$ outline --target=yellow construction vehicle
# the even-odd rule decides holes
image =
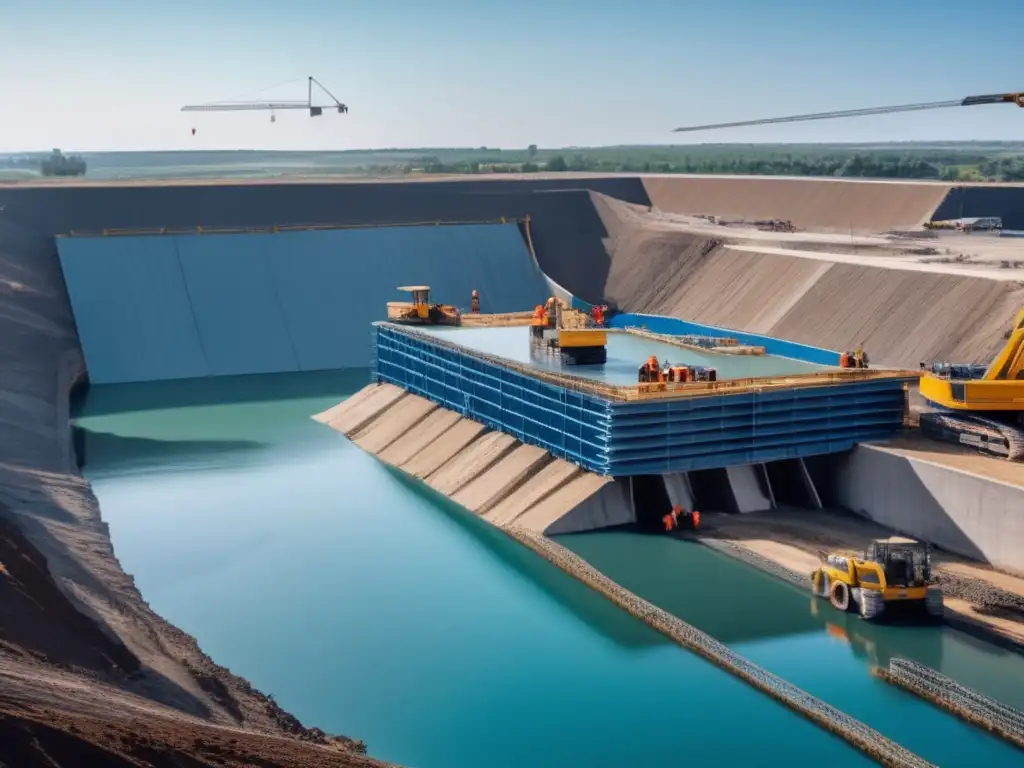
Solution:
[[[929,546],[900,536],[873,541],[869,552],[860,557],[820,552],[821,566],[811,574],[811,591],[819,597],[827,598],[836,609],[842,611],[856,610],[862,618],[874,620],[898,608],[917,612],[933,618],[940,618],[943,613],[943,597],[941,589],[932,580]]]
[[[457,307],[449,305],[435,304],[430,303],[430,287],[423,285],[418,286],[400,286],[397,290],[412,293],[413,302],[387,302],[388,321],[406,324],[455,325],[461,325],[461,312]]]
[[[920,395],[937,410],[921,414],[921,430],[935,437],[967,445],[1015,461],[1024,458],[1024,339],[1024,309],[1021,309],[1007,335],[1007,343],[989,366],[940,363],[929,366],[921,363]]]
[[[596,325],[595,319],[583,312],[568,307],[564,301],[551,296],[543,306],[537,306],[531,322],[531,350],[538,354],[557,355],[563,365],[581,365],[602,364],[607,361],[607,331]]]

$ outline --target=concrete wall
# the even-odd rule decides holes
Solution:
[[[951,552],[1013,570],[1024,571],[1024,549],[1019,545],[1024,539],[1024,489],[928,462],[883,447],[862,445],[845,455],[832,458],[835,475],[829,489],[836,503],[895,530],[923,539]]]
[[[429,284],[437,301],[468,306],[471,290],[479,289],[482,307],[495,312],[517,311],[541,303],[548,292],[545,278],[533,261],[515,224],[495,224],[296,231],[271,234],[213,234],[57,238],[60,258],[91,381],[105,383],[369,366],[372,357],[371,322],[386,318],[386,301],[408,298],[395,289],[398,284]]]

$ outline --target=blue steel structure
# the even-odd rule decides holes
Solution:
[[[395,384],[450,409],[604,476],[627,476],[717,468],[844,451],[861,442],[890,437],[902,428],[905,402],[904,378],[880,379],[770,391],[622,401],[546,381],[484,355],[389,324],[375,324],[376,356],[373,379]]]

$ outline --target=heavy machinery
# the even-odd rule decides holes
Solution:
[[[422,284],[417,286],[399,286],[397,290],[411,293],[413,301],[409,302],[387,302],[388,321],[405,324],[448,325],[461,325],[461,312],[456,306],[431,303],[430,298],[430,287]]]
[[[899,105],[815,113],[791,116],[682,127],[674,129],[674,132],[686,132],[712,130],[778,123],[798,122],[863,116],[938,109],[944,108],[1001,104],[1015,104],[1024,109],[1024,92],[1009,93],[973,96],[960,99]]]
[[[1021,309],[1008,335],[1006,344],[989,366],[941,363],[929,365],[921,362],[920,395],[937,410],[920,414],[921,430],[934,437],[974,447],[982,451],[1014,461],[1024,459],[1024,309]]]
[[[306,80],[308,97],[304,100],[281,100],[259,101],[230,100],[182,106],[180,111],[191,112],[257,111],[271,111],[271,122],[275,122],[276,111],[293,110],[307,110],[310,117],[320,117],[325,110],[335,110],[340,114],[347,114],[349,110],[348,106],[340,101],[321,83],[310,75]],[[313,88],[314,84],[328,97],[331,103],[317,105],[313,103]],[[195,136],[195,127],[191,133]],[[280,86],[270,86],[275,88]]]
[[[531,352],[544,355],[556,355],[563,365],[583,365],[604,364],[607,360],[607,331],[600,327],[596,327],[593,319],[585,313],[572,309],[556,297],[550,297],[544,306],[538,306],[531,321]]]
[[[814,595],[828,599],[838,611],[857,611],[863,619],[874,620],[898,610],[921,614],[931,618],[940,618],[943,613],[943,595],[932,579],[930,550],[927,545],[908,538],[892,537],[873,541],[870,550],[861,557],[819,552],[822,565],[811,574],[811,590]]]

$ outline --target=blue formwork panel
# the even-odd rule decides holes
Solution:
[[[377,326],[376,374],[379,380],[388,381],[495,429],[508,433],[525,442],[543,447],[555,455],[596,471],[605,465],[609,423],[609,403],[602,399],[550,384],[422,337],[385,326]]]
[[[677,318],[655,315],[627,313],[613,316],[608,323],[612,327],[618,328],[643,326],[653,333],[669,335],[697,335],[727,337],[734,338],[744,344],[764,347],[767,354],[794,359],[825,366],[839,366],[840,352],[758,334],[702,324]]]
[[[860,442],[890,437],[902,427],[905,400],[904,380],[868,380],[828,386],[806,387],[764,392],[625,402],[615,402],[541,381],[482,358],[477,355],[392,326],[376,326],[376,376],[428,398],[488,426],[544,448],[601,475],[623,476],[716,468],[845,451]]]
[[[210,375],[258,374],[301,370],[299,361],[284,315],[271,262],[272,254],[268,246],[274,242],[272,238],[240,237],[233,235],[187,236],[173,237],[192,306],[194,320],[209,362]]]
[[[121,237],[117,238],[58,238],[58,254],[91,382],[98,384],[208,376],[209,368],[173,238]]]
[[[373,362],[372,322],[386,318],[386,302],[409,298],[396,290],[402,284],[429,284],[437,301],[468,307],[473,289],[478,291],[484,312],[518,311],[541,304],[549,292],[547,282],[527,248],[516,224],[493,224],[383,227],[275,232],[58,238],[59,253],[91,380],[100,383],[362,367]]]

